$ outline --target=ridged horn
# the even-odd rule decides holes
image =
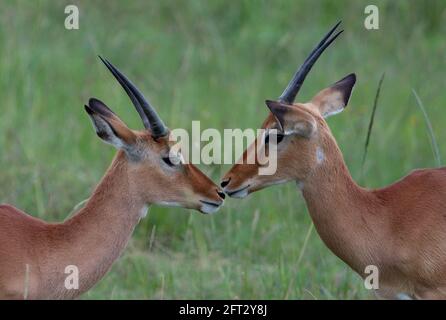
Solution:
[[[146,129],[150,129],[154,138],[165,136],[168,132],[167,128],[155,110],[149,102],[135,85],[121,72],[112,64],[106,59],[99,56],[101,60],[127,93],[132,102],[141,118]]]
[[[284,91],[279,98],[279,101],[291,104],[294,102],[295,98],[305,79],[312,67],[319,57],[324,51],[344,30],[338,31],[332,38],[331,36],[340,24],[341,22],[340,20],[324,37],[319,43],[313,50],[301,66],[296,72]]]

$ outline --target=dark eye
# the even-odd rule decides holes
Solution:
[[[170,157],[163,157],[162,160],[168,165],[172,167],[173,166],[175,165],[171,162]]]
[[[283,134],[277,134],[276,137],[276,141],[278,145],[282,140],[283,140],[284,136]],[[266,135],[265,140],[265,144],[268,144],[269,142],[269,135],[270,134]]]

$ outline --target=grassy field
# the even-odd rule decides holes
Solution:
[[[97,58],[97,54],[104,55],[129,75],[150,98],[169,127],[191,128],[191,120],[201,120],[202,128],[257,128],[268,114],[263,100],[279,96],[297,66],[330,26],[342,18],[345,33],[322,57],[305,83],[299,98],[304,101],[320,90],[351,72],[356,72],[358,81],[348,108],[329,122],[354,178],[364,185],[372,188],[389,184],[414,168],[436,166],[422,113],[412,92],[414,88],[425,106],[438,142],[442,159],[446,159],[445,34],[446,4],[442,1],[377,1],[380,11],[380,30],[370,31],[364,28],[364,8],[370,1],[229,1],[135,1],[128,4],[118,1],[0,1],[0,202],[10,203],[46,221],[62,221],[77,203],[88,197],[110,163],[115,151],[96,137],[82,105],[92,96],[105,100],[133,129],[142,126],[128,99]],[[106,277],[82,298],[89,299],[171,298],[272,299],[345,299],[372,298],[360,278],[326,248],[314,230],[303,200],[292,183],[261,191],[242,201],[231,198],[217,215],[206,216],[179,208],[152,207],[149,216],[139,224],[128,248]],[[361,172],[361,161],[368,122],[378,82],[382,72],[386,72],[363,176]],[[77,4],[80,11],[80,29],[71,31],[64,29],[64,6],[71,3]],[[199,166],[217,182],[229,166]]]

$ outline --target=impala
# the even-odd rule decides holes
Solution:
[[[380,297],[394,299],[401,294],[413,298],[446,298],[446,168],[416,170],[396,183],[382,189],[370,190],[359,186],[352,178],[347,168],[340,150],[324,118],[342,112],[347,104],[356,80],[355,74],[351,74],[315,95],[308,103],[294,103],[295,98],[306,76],[317,59],[342,31],[333,35],[339,22],[321,41],[297,71],[280,97],[276,101],[266,100],[270,112],[262,126],[269,133],[257,137],[266,149],[275,141],[277,149],[277,171],[272,175],[258,175],[259,164],[247,164],[243,161],[255,148],[251,145],[223,178],[221,184],[227,194],[233,197],[242,198],[265,187],[289,181],[295,181],[304,198],[317,231],[327,247],[361,276],[365,278],[364,269],[371,264],[379,269],[379,289],[375,292]]]
[[[137,223],[147,212],[148,205],[153,204],[176,206],[198,210],[204,213],[213,213],[223,204],[224,193],[204,174],[191,164],[185,164],[180,153],[170,153],[169,130],[143,95],[122,73],[106,60],[101,58],[104,63],[125,90],[138,112],[146,130],[136,131],[130,129],[102,102],[94,98],[90,99],[85,109],[91,119],[97,134],[103,141],[116,147],[118,151],[110,167],[84,207],[68,220],[62,223],[50,224],[35,218],[9,205],[0,205],[0,298],[27,299],[61,299],[74,298],[89,289],[100,280],[123,251]],[[66,266],[77,266],[79,279],[78,289],[65,288],[66,277],[65,270]]]

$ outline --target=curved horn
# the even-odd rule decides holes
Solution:
[[[305,79],[312,67],[322,53],[344,30],[337,32],[334,36],[330,38],[330,37],[340,24],[341,22],[340,20],[324,37],[319,43],[313,50],[301,66],[296,72],[291,80],[282,94],[279,98],[279,101],[291,104],[294,102],[295,98]]]
[[[167,128],[163,122],[149,102],[135,85],[123,74],[106,59],[105,59],[100,56],[98,56],[121,85],[131,100],[133,104],[137,110],[141,118],[146,129],[150,129],[154,138],[165,136],[168,132]]]

